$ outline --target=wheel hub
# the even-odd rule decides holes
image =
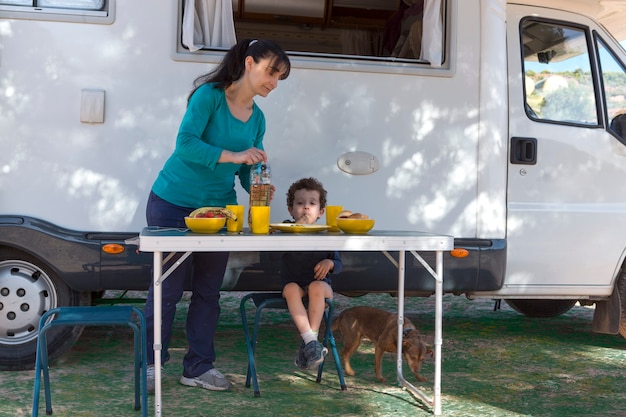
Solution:
[[[46,311],[56,306],[57,302],[53,283],[46,273],[31,263],[19,260],[8,260],[0,262],[0,330],[0,344],[21,344],[36,338],[40,318]]]

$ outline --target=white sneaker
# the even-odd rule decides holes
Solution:
[[[180,379],[180,383],[187,386],[196,387],[201,387],[210,390],[221,391],[229,389],[231,385],[224,375],[220,373],[217,369],[213,368],[198,377],[188,378],[183,375]]]
[[[147,393],[150,394],[154,394],[155,390],[155,368],[154,364],[149,364],[151,365],[147,365],[146,369],[147,373]]]

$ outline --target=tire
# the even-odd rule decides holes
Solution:
[[[534,318],[545,318],[556,317],[565,313],[571,309],[576,304],[577,300],[555,300],[533,299],[524,300],[522,299],[505,299],[505,301],[511,308],[527,317]]]
[[[22,252],[11,249],[0,249],[0,370],[16,371],[34,369],[36,357],[36,347],[40,317],[47,311],[58,306],[77,306],[89,304],[89,294],[82,294],[71,289],[43,262]],[[70,349],[82,333],[83,327],[60,326],[50,330],[47,334],[49,359],[54,360]]]
[[[620,301],[620,317],[619,334],[624,338],[626,338],[626,270],[622,269],[619,276],[617,284],[617,288]]]

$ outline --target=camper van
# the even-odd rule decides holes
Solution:
[[[147,290],[151,281],[151,254],[139,252],[132,241],[145,226],[145,204],[152,183],[172,150],[194,78],[212,70],[235,40],[272,38],[291,55],[292,72],[269,97],[256,99],[268,122],[264,142],[277,192],[271,204],[272,223],[289,219],[284,196],[290,183],[306,175],[318,178],[328,190],[329,203],[369,215],[379,230],[413,230],[453,235],[456,249],[444,256],[444,292],[468,297],[504,300],[523,315],[541,317],[560,315],[577,303],[595,307],[593,331],[626,335],[626,53],[620,43],[626,38],[626,5],[623,1],[551,0],[189,0],[0,0],[0,370],[29,369],[34,365],[38,321],[51,307],[94,304],[108,290]],[[397,290],[396,268],[380,253],[345,253],[343,273],[333,281],[336,292],[352,296]],[[224,282],[224,291],[279,290],[276,252],[232,253]],[[419,263],[407,264],[406,295],[427,297],[434,293],[435,282]],[[59,329],[48,334],[51,356],[58,357],[78,339],[80,328]],[[248,204],[248,194],[237,185],[239,204]]]

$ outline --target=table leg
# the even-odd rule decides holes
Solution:
[[[435,370],[434,393],[434,415],[438,416],[442,415],[441,396],[441,388],[442,366],[441,360],[442,350],[442,322],[443,310],[442,306],[443,290],[443,252],[437,250],[436,257],[435,296],[436,297],[435,314],[435,338],[434,342],[435,348]]]
[[[161,284],[162,268],[162,252],[154,252],[154,267],[153,286],[154,330],[154,343],[153,347],[154,351],[155,390],[155,416],[160,417],[161,415],[161,345],[162,299],[162,288]]]
[[[428,404],[433,404],[433,400],[403,377],[402,368],[402,343],[404,319],[405,277],[405,251],[399,251],[399,258],[397,263],[398,273],[398,303],[397,324],[398,340],[396,357],[397,371],[397,376],[398,384],[406,388],[423,401]]]
[[[410,251],[413,255],[435,279],[435,337],[434,341],[435,349],[435,370],[433,394],[433,398],[429,398],[420,390],[405,379],[402,374],[402,348],[401,343],[398,343],[397,356],[397,377],[399,385],[403,386],[409,390],[425,402],[433,406],[433,414],[436,416],[442,416],[441,397],[441,362],[442,328],[443,266],[443,252],[439,251],[436,252],[436,265],[434,271],[416,251]],[[402,341],[404,317],[405,267],[405,251],[399,251],[399,258],[397,264],[394,262],[398,268],[398,317],[397,321],[398,327],[398,341]]]
[[[404,313],[404,298],[405,292],[404,288],[405,284],[405,251],[399,251],[399,257],[397,266],[398,270],[398,292],[397,297],[398,301],[397,316],[397,353],[396,360],[397,380],[398,384],[402,386],[404,380],[402,368],[402,341],[403,335]]]
[[[162,252],[154,252],[153,262],[154,264],[153,288],[154,322],[154,343],[153,347],[154,351],[155,385],[155,416],[160,417],[162,410],[161,392],[162,392],[161,354],[162,348],[162,284],[164,280],[190,256],[193,252],[187,251],[163,273],[163,259]],[[167,262],[175,256],[174,251],[166,257],[165,262]]]

